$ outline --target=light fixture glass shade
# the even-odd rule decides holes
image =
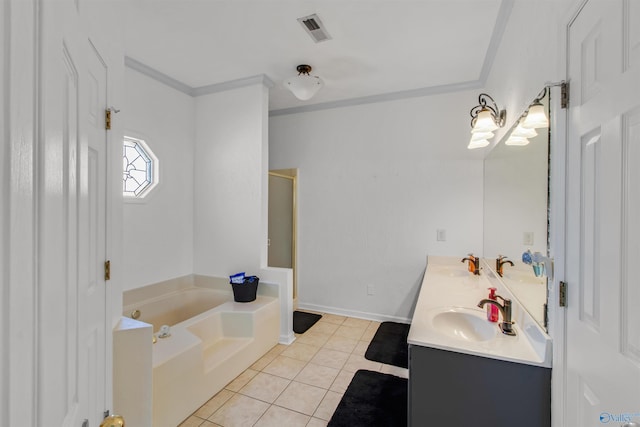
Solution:
[[[506,140],[505,144],[507,145],[516,146],[524,146],[528,144],[529,144],[529,140],[525,137],[512,135]]]
[[[511,136],[515,137],[519,137],[532,138],[537,136],[538,135],[535,129],[533,128],[526,128],[521,125],[523,124],[518,124],[511,134]]]
[[[470,150],[473,149],[481,148],[485,147],[489,145],[489,141],[486,139],[483,139],[479,140],[471,140],[467,148]]]
[[[472,131],[473,133],[480,132],[491,132],[499,128],[494,119],[492,112],[489,109],[485,108],[478,113]]]
[[[472,132],[471,142],[472,141],[486,139],[488,140],[494,137],[494,133],[490,132]]]
[[[288,79],[284,83],[285,87],[291,91],[299,100],[309,100],[325,85],[320,77],[303,73]]]
[[[530,106],[529,111],[522,125],[525,128],[545,128],[549,127],[549,120],[546,114],[544,106],[541,103],[537,102]]]

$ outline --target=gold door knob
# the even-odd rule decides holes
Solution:
[[[100,425],[100,427],[125,427],[125,422],[123,417],[119,415],[111,415],[104,419],[104,420]]]

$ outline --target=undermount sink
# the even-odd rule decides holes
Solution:
[[[487,321],[485,312],[473,309],[456,307],[444,309],[432,316],[432,326],[438,332],[460,340],[472,342],[480,342],[489,340],[493,338],[497,335],[498,329],[497,324]]]

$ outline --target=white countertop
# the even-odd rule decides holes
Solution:
[[[486,263],[482,264],[482,274],[477,276],[467,271],[467,264],[461,262],[462,257],[439,257],[429,256],[427,262],[427,266],[412,321],[408,337],[408,344],[434,348],[519,363],[550,368],[552,360],[551,339],[535,321],[527,311],[523,309],[511,293],[493,274]],[[512,300],[513,321],[517,336],[509,336],[502,334],[498,327],[502,317],[494,324],[497,331],[495,337],[484,341],[468,341],[442,333],[433,323],[434,314],[454,308],[462,308],[472,310],[486,319],[486,307],[482,309],[477,307],[478,302],[488,296],[488,287],[498,287],[497,294]]]

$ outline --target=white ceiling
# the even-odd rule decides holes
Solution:
[[[281,110],[316,104],[336,103],[365,97],[388,96],[403,96],[402,92],[479,82],[488,70],[508,15],[510,0],[469,0],[131,0],[126,2],[125,49],[128,57],[192,88],[218,84],[264,74],[276,84],[270,91],[270,110]],[[296,74],[295,67],[303,63],[313,66],[313,73],[324,79],[325,87],[310,101],[299,101],[281,85],[284,79]],[[333,39],[315,44],[296,19],[314,13],[318,14]]]

